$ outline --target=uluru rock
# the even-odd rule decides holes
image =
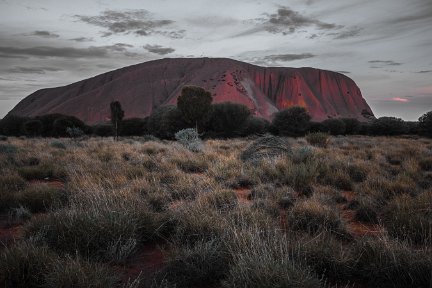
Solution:
[[[329,118],[348,117],[364,120],[373,113],[363,97],[359,88],[351,78],[339,73],[311,68],[302,68],[262,67],[234,60],[222,58],[175,58],[157,60],[131,66],[109,72],[65,86],[39,90],[24,99],[10,111],[8,115],[33,116],[54,113],[58,113],[75,116],[90,124],[108,121],[110,116],[109,103],[116,100],[121,102],[126,118],[138,117],[142,118],[149,115],[161,105],[175,104],[183,86],[188,85],[200,86],[210,91],[214,97],[213,104],[227,101],[243,104],[250,108],[254,115],[270,119],[273,113],[294,105],[306,107],[315,122]]]

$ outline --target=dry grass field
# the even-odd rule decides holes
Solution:
[[[126,138],[116,142],[107,138],[70,139],[8,138],[0,142],[0,287],[311,287],[432,287],[432,139],[352,136],[347,137],[332,137],[327,145],[311,146],[305,138],[268,138],[266,150],[253,149],[260,146],[256,139],[206,140],[202,152],[191,152],[176,142],[149,140],[145,138]]]

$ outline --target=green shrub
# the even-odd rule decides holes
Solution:
[[[22,117],[13,115],[9,115],[4,118],[0,121],[0,133],[7,136],[21,136],[22,134],[22,129],[23,125],[29,118]]]
[[[183,120],[183,116],[181,111],[177,107],[173,106],[162,106],[152,113],[149,118],[147,124],[149,133],[159,138],[166,139],[173,139],[176,132],[177,132],[188,127],[187,123]]]
[[[389,136],[394,135],[400,135],[406,133],[406,126],[403,120],[399,118],[393,117],[380,117],[380,118],[373,120],[370,127],[370,131],[371,131],[373,135],[385,135]]]
[[[259,135],[263,135],[267,133],[269,128],[270,124],[266,119],[257,117],[249,116],[243,124],[243,126],[241,132],[241,136]]]
[[[343,119],[339,119],[345,124],[345,134],[348,135],[355,135],[359,133],[361,124],[360,121],[354,118],[341,118]]]
[[[101,125],[96,125],[92,126],[92,131],[94,135],[102,137],[106,137],[113,136],[114,134],[114,129],[112,125],[110,124],[99,124]]]
[[[219,137],[228,137],[239,136],[241,133],[241,129],[243,125],[246,121],[250,115],[250,110],[245,105],[226,102],[211,105],[209,120],[209,130],[212,131],[214,136]]]
[[[323,148],[327,147],[327,146],[329,142],[329,136],[327,133],[317,132],[315,133],[311,133],[307,134],[305,138],[306,138],[307,142],[311,145],[319,147],[323,147]]]
[[[327,132],[332,135],[341,135],[345,133],[345,131],[346,127],[344,122],[342,120],[338,119],[326,119],[326,120],[322,122],[323,128],[325,132]]]
[[[432,137],[432,111],[431,111],[422,115],[419,119],[419,129],[421,134],[427,136]]]
[[[306,109],[302,107],[292,107],[275,113],[272,123],[272,129],[276,131],[279,135],[296,137],[304,135],[310,126],[310,121],[311,117],[308,113]]]
[[[49,250],[45,247],[39,247],[29,242],[22,242],[11,247],[5,248],[0,255],[0,283],[2,287],[19,288],[43,287],[45,284],[45,274],[53,268],[53,263],[58,257],[57,255]]]
[[[34,120],[36,119],[25,121],[22,128],[25,135],[29,137],[34,137],[41,136],[41,135],[43,131],[43,124],[40,120]]]

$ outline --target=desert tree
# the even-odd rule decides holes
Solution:
[[[198,126],[201,125],[203,120],[209,112],[211,107],[212,97],[210,92],[200,87],[192,86],[184,86],[181,93],[177,100],[177,107],[181,112],[185,121],[190,125],[194,125],[198,131]]]
[[[111,115],[111,121],[113,125],[115,134],[115,139],[118,140],[118,137],[119,127],[124,116],[124,112],[119,101],[114,101],[110,103]]]
[[[422,115],[419,119],[419,127],[420,133],[427,136],[432,137],[432,111],[431,111]]]
[[[294,106],[278,112],[274,116],[272,123],[272,130],[278,134],[282,136],[292,136],[294,137],[303,136],[310,127],[310,121],[311,117],[305,108],[297,106]]]

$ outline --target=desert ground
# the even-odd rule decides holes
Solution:
[[[202,152],[191,152],[178,142],[158,140],[150,137],[131,137],[114,141],[110,138],[57,139],[47,138],[4,137],[0,143],[0,278],[1,287],[355,287],[432,287],[432,139],[414,137],[384,137],[350,136],[331,137],[328,142],[313,146],[304,138],[281,138],[270,136],[257,138],[203,141]]]

